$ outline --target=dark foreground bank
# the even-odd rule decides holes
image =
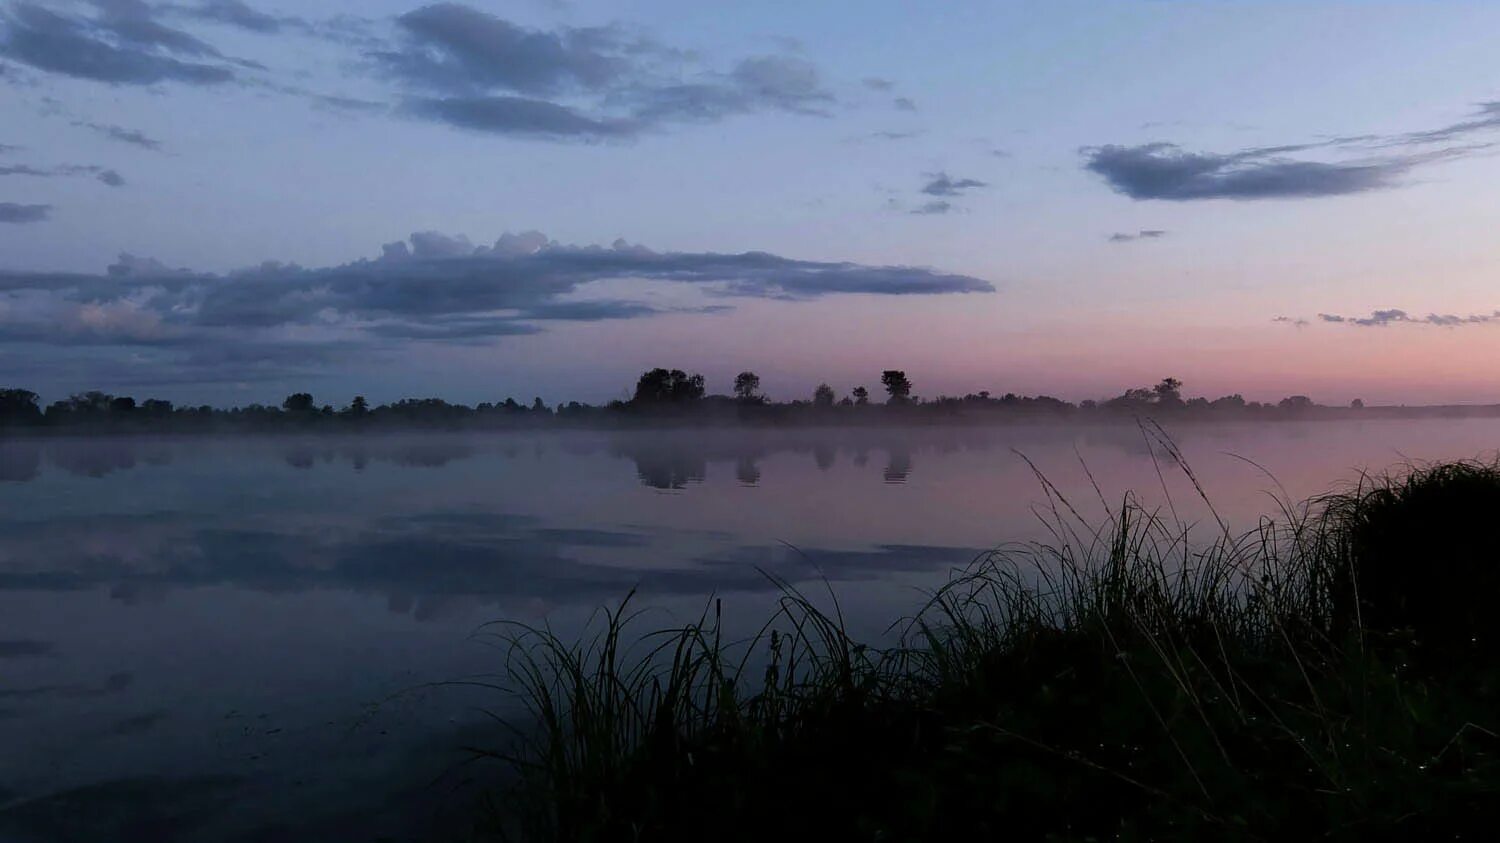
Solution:
[[[1088,525],[1060,492],[1048,485],[1052,540],[980,558],[901,625],[898,645],[872,648],[851,640],[832,601],[785,585],[781,610],[752,641],[725,641],[714,606],[696,623],[643,635],[627,604],[604,618],[597,637],[578,644],[518,626],[494,629],[509,644],[508,685],[520,689],[537,719],[495,754],[519,768],[519,786],[496,796],[478,825],[480,838],[534,840],[910,840],[1491,839],[1500,817],[1500,612],[1500,466],[1459,463],[1417,467],[1295,506],[1243,534],[1212,520],[1189,527],[1125,498],[1107,524]]]

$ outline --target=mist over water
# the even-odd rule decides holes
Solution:
[[[46,839],[83,821],[95,840],[145,833],[159,840],[266,839],[277,827],[392,830],[453,808],[471,771],[451,772],[465,744],[498,742],[474,707],[505,708],[496,693],[422,685],[499,670],[501,653],[470,636],[482,623],[502,619],[549,623],[564,636],[634,587],[661,618],[694,616],[717,594],[732,627],[748,630],[763,620],[776,599],[768,572],[821,594],[826,578],[856,634],[874,639],[956,568],[990,547],[1047,536],[1034,510],[1044,498],[1027,458],[1087,517],[1100,519],[1128,490],[1189,522],[1210,517],[1180,468],[1136,426],[1116,425],[904,429],[517,433],[215,438],[41,438],[0,440],[0,751],[0,839]],[[1484,455],[1500,444],[1500,419],[1188,425],[1170,432],[1220,514],[1237,530],[1278,509],[1277,497],[1296,501],[1415,454],[1430,460]]]

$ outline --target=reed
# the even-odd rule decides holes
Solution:
[[[528,705],[503,756],[521,773],[483,835],[529,840],[760,840],[775,835],[844,840],[1022,839],[1083,840],[1488,839],[1500,817],[1500,685],[1492,615],[1500,550],[1493,524],[1500,511],[1500,469],[1493,463],[1467,462],[1407,467],[1282,510],[1247,531],[1233,532],[1217,515],[1194,527],[1127,494],[1094,524],[1042,476],[1049,540],[1002,548],[976,559],[894,627],[896,644],[876,648],[851,639],[833,592],[816,600],[784,580],[777,612],[749,639],[725,640],[718,601],[690,624],[643,632],[629,596],[580,642],[562,641],[548,630],[504,623],[489,630],[505,643],[507,683]]]

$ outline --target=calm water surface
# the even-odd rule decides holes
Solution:
[[[815,584],[826,577],[857,632],[873,637],[978,552],[1005,542],[1043,537],[1034,511],[1043,495],[1021,452],[1091,516],[1102,511],[1083,464],[1113,502],[1129,489],[1190,519],[1202,516],[1184,479],[1135,427],[1123,426],[841,431],[463,434],[288,438],[68,439],[0,441],[0,841],[412,839],[459,817],[489,772],[459,763],[464,745],[495,742],[476,709],[507,707],[498,694],[427,684],[496,671],[500,656],[471,633],[497,618],[549,623],[565,635],[634,586],[662,621],[694,614],[716,593],[731,621],[747,628],[763,619],[775,599],[763,571]],[[1500,419],[1185,426],[1171,432],[1221,513],[1242,528],[1275,507],[1268,470],[1294,499],[1406,459],[1473,457],[1500,447]]]

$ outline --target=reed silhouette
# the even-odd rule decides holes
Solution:
[[[851,639],[837,601],[771,577],[783,594],[779,610],[751,640],[727,641],[717,600],[695,621],[642,634],[630,597],[600,616],[596,634],[578,642],[561,640],[547,630],[506,623],[489,629],[506,646],[506,686],[530,705],[509,746],[479,752],[515,763],[519,782],[487,817],[484,833],[524,840],[761,840],[772,836],[840,840],[1046,839],[1051,840],[1484,839],[1500,820],[1499,697],[1493,613],[1496,539],[1490,519],[1500,501],[1500,467],[1491,462],[1416,466],[1302,503],[1283,501],[1281,515],[1240,534],[1215,517],[1195,527],[1145,507],[1128,494],[1103,523],[1091,523],[1041,475],[1051,539],[983,554],[897,626],[897,643],[879,647]]]

